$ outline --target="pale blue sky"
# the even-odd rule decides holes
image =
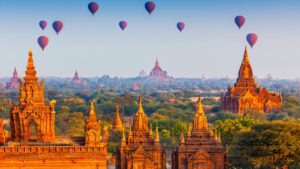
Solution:
[[[80,75],[87,77],[101,76],[106,73],[112,76],[132,77],[137,75],[142,68],[148,73],[154,65],[155,57],[159,58],[162,68],[175,77],[201,77],[203,73],[207,77],[236,77],[242,58],[244,48],[247,44],[245,38],[247,34],[253,32],[258,34],[259,40],[253,49],[249,49],[250,60],[255,73],[259,78],[271,73],[273,77],[286,78],[293,78],[300,77],[300,9],[300,1],[284,0],[280,1],[272,0],[222,0],[155,0],[156,8],[151,17],[145,12],[143,0],[96,0],[100,5],[100,9],[94,17],[87,11],[87,4],[91,1],[83,0],[26,0],[0,0],[0,48],[1,56],[0,77],[11,75],[15,65],[22,77],[26,65],[28,49],[32,48],[39,76],[57,76],[68,77],[73,76],[77,68]],[[36,40],[41,35],[47,35],[51,41],[43,53],[38,46]],[[64,27],[59,36],[55,34],[51,26],[54,20],[60,20],[64,22]],[[234,18],[237,14],[246,16],[246,22],[240,32],[234,23]],[[119,20],[125,20],[129,23],[127,28],[123,33],[118,26]],[[176,28],[177,21],[183,21],[187,26],[181,34]],[[49,22],[47,28],[44,32],[39,28],[38,22],[43,19]]]

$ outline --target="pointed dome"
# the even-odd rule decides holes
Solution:
[[[28,60],[26,69],[25,74],[25,75],[24,79],[25,83],[30,83],[39,81],[38,80],[38,79],[36,75],[36,72],[34,64],[32,50],[30,49],[28,53]]]
[[[249,61],[247,48],[245,47],[244,55],[239,71],[238,79],[254,79],[251,64],[250,66],[250,61]]]
[[[201,97],[199,97],[198,102],[198,104],[195,117],[194,116],[193,131],[202,130],[206,130],[208,129],[207,120],[206,116],[205,115],[203,110],[201,101]]]
[[[116,131],[122,131],[123,127],[123,125],[121,117],[119,113],[119,106],[117,103],[116,107],[115,118],[115,120],[113,124],[113,129]]]
[[[140,96],[138,100],[139,105],[138,110],[135,115],[134,119],[133,120],[133,125],[132,130],[135,131],[149,131],[148,124],[147,116],[146,115],[142,107],[142,97]]]

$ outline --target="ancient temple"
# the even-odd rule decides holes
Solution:
[[[107,132],[101,136],[100,133],[100,125],[97,121],[93,105],[91,104],[89,120],[88,120],[85,128],[86,134],[80,137],[58,136],[55,135],[55,107],[56,101],[52,100],[48,104],[44,96],[44,81],[39,82],[35,68],[32,53],[30,50],[28,54],[28,60],[24,80],[20,85],[20,93],[19,104],[11,109],[11,116],[10,120],[11,132],[10,136],[5,134],[3,127],[3,122],[0,118],[0,169],[14,168],[47,169],[56,169],[60,168],[69,169],[106,169],[107,145]]]
[[[151,80],[160,81],[169,81],[170,79],[170,77],[168,76],[166,71],[162,70],[162,68],[160,66],[158,59],[156,59],[155,65],[154,67],[147,78],[147,79]]]
[[[19,78],[18,73],[16,69],[16,67],[14,68],[13,77],[9,80],[11,81],[7,82],[6,88],[9,89],[18,89],[20,84],[21,79]]]
[[[221,107],[222,111],[228,111],[234,113],[241,114],[245,113],[249,111],[256,111],[263,112],[267,113],[281,110],[282,104],[282,97],[280,93],[269,92],[267,89],[257,85],[255,80],[248,56],[247,48],[245,48],[243,60],[239,70],[238,77],[236,82],[233,86],[229,86],[227,91],[225,94],[221,93]]]
[[[119,131],[119,132],[123,130],[123,124],[120,114],[119,110],[119,106],[117,103],[116,107],[115,118],[114,117],[113,127],[113,131]]]
[[[79,74],[77,70],[76,69],[74,76],[71,81],[71,85],[74,87],[86,87],[87,83],[88,82],[84,79],[79,77]]]
[[[55,104],[55,100],[51,101],[50,105],[45,105],[45,100],[43,92],[44,88],[44,79],[39,84],[35,68],[31,51],[29,51],[28,61],[25,73],[24,82],[21,82],[20,87],[20,92],[19,105],[12,108],[10,123],[12,128],[11,133],[11,139],[15,141],[22,142],[26,142],[30,140],[30,136],[31,132],[36,132],[36,141],[41,142],[46,142],[53,143],[55,139],[55,132],[54,128],[55,118],[55,112],[54,108]],[[30,127],[33,126],[35,131],[29,131],[33,128]]]
[[[196,112],[193,123],[192,132],[190,132],[189,126],[187,130],[187,135],[185,139],[183,133],[181,133],[179,142],[179,146],[173,151],[172,156],[172,169],[228,169],[228,151],[224,149],[221,143],[220,133],[213,131],[209,128],[207,123],[207,119],[202,108],[201,97],[199,97],[198,104]]]
[[[139,97],[139,107],[134,117],[132,125],[128,134],[127,139],[123,130],[123,135],[120,146],[117,148],[116,165],[116,169],[166,169],[166,148],[160,144],[158,129],[157,125],[155,135],[153,137],[152,129],[152,125],[150,122],[150,129],[148,125],[148,120],[146,115],[142,107],[142,99],[143,98]]]

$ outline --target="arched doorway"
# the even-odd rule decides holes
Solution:
[[[36,142],[38,137],[37,137],[38,135],[37,130],[37,126],[36,124],[33,120],[28,124],[27,128],[27,132],[26,130],[27,134],[27,140],[31,142]]]

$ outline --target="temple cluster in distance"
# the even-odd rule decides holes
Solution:
[[[147,79],[150,80],[158,81],[163,82],[172,80],[170,79],[172,78],[168,76],[167,71],[162,70],[162,68],[160,66],[158,59],[156,59],[155,65],[151,72],[150,73],[148,77],[147,75]]]
[[[221,110],[239,114],[245,113],[249,111],[255,111],[268,113],[281,110],[282,104],[282,97],[280,93],[269,92],[267,89],[257,85],[254,78],[252,68],[248,56],[247,48],[245,48],[243,60],[239,70],[238,77],[236,82],[233,86],[229,86],[227,91],[224,96],[222,92],[221,99]]]

